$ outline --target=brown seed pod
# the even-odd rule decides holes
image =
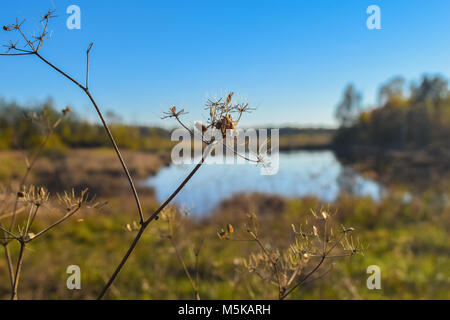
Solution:
[[[203,133],[207,132],[208,128],[200,122],[196,122],[195,125],[195,126],[197,130],[202,132]]]
[[[222,230],[218,232],[218,235],[220,239],[225,239],[227,237],[227,233],[223,230]]]
[[[71,110],[70,106],[67,106],[66,108],[62,110],[62,112],[64,116],[68,114]]]
[[[231,92],[230,93],[227,98],[226,103],[226,105],[230,104],[232,100],[233,94],[235,93]]]

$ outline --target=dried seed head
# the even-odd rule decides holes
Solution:
[[[178,116],[186,114],[188,113],[184,112],[184,109],[181,110],[177,112],[177,109],[174,105],[173,107],[169,108],[168,112],[163,112],[164,117],[163,115],[162,119],[176,117],[180,117]]]
[[[223,229],[217,233],[220,239],[225,239],[227,236],[227,234]]]
[[[7,27],[6,25],[1,28],[5,31],[11,31],[12,30],[8,25]]]
[[[62,110],[62,112],[64,116],[68,114],[71,110],[70,106],[67,106],[66,108]]]
[[[324,220],[326,220],[328,218],[328,214],[324,211],[322,211],[321,214]]]
[[[207,127],[200,122],[195,122],[195,128],[199,131],[203,133],[205,133],[208,129]]]
[[[17,197],[20,198],[25,198],[25,193],[22,191],[20,191],[17,193]]]
[[[345,228],[343,229],[343,233],[346,233],[351,232],[355,230],[353,227],[349,227],[351,228]]]
[[[219,129],[223,135],[225,135],[227,130],[234,130],[235,128],[235,127],[232,116],[230,115],[226,115],[216,123],[216,129]]]
[[[232,100],[233,94],[235,93],[231,92],[230,93],[227,98],[226,103],[226,105],[230,104]]]

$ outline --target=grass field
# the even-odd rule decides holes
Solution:
[[[404,203],[395,194],[378,204],[367,198],[343,197],[329,207],[338,212],[338,223],[357,228],[355,235],[367,246],[363,254],[337,260],[324,266],[320,278],[302,287],[289,298],[316,299],[427,299],[448,299],[450,290],[450,249],[449,232],[450,208],[430,196]],[[291,224],[302,223],[311,216],[310,209],[322,207],[316,198],[288,199],[266,195],[242,195],[223,202],[212,215],[202,220],[184,218],[176,234],[177,245],[189,270],[194,274],[198,269],[199,281],[199,293],[202,299],[243,299],[250,298],[273,299],[277,297],[276,291],[271,284],[266,283],[240,266],[240,259],[258,250],[254,243],[220,240],[216,234],[219,229],[229,223],[234,225],[236,236],[244,234],[246,215],[250,212],[257,214],[260,222],[260,233],[266,244],[282,249],[292,241]],[[99,211],[87,210],[52,232],[44,239],[29,247],[25,254],[20,297],[34,299],[63,299],[95,298],[130,243],[134,232],[127,230],[127,224],[133,226],[136,216],[131,198],[124,195],[108,198],[108,205]],[[194,294],[170,243],[161,236],[167,228],[167,223],[161,219],[144,234],[142,241],[113,286],[107,297],[113,299],[194,299]],[[66,268],[73,264],[80,266],[82,274],[82,290],[69,291],[66,286]],[[368,290],[366,286],[366,268],[370,265],[377,265],[381,267],[382,290]],[[0,293],[3,298],[8,298],[9,293],[6,264],[0,259]],[[144,201],[145,210],[155,208],[156,204],[151,196],[145,196]],[[197,270],[193,249],[203,240]],[[37,229],[55,217],[51,214],[40,219]]]

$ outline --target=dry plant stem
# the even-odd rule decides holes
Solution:
[[[284,293],[286,289],[283,286],[281,281],[280,270],[279,272],[278,262],[274,259],[273,258],[267,250],[264,245],[258,237],[257,235],[252,232],[250,232],[251,236],[253,237],[255,242],[259,245],[262,250],[262,251],[270,261],[272,265],[275,275],[276,273],[277,280],[277,284],[279,291],[279,297],[281,300],[281,298]]]
[[[43,151],[45,146],[49,140],[54,130],[54,127],[52,127],[46,136],[46,137],[43,142],[39,145],[38,149],[33,157],[32,161],[27,165],[27,169],[20,183],[20,189],[23,189],[30,173],[33,167],[37,160],[40,156]],[[11,221],[9,230],[11,230],[14,225],[17,212],[18,199],[19,199],[17,195],[16,196],[13,211],[13,213]]]
[[[16,300],[18,299],[18,295],[17,293],[21,270],[23,262],[23,256],[25,248],[25,242],[21,241],[20,244],[20,250],[15,273],[12,291],[11,298],[11,300]]]
[[[89,62],[90,52],[93,46],[93,43],[91,43],[88,48],[86,57],[87,56],[86,73],[86,89],[90,88],[89,87],[89,68],[90,64]]]
[[[89,60],[89,54],[92,47],[92,43],[87,50],[87,64],[86,86],[81,85],[81,84],[69,75],[54,65],[39,54],[38,50],[35,49],[31,43],[27,41],[19,27],[19,31],[31,47],[32,51],[15,54],[0,54],[5,56],[24,55],[34,55],[49,66],[72,82],[85,92],[96,110],[107,134],[112,143],[121,164],[126,175],[134,196],[139,213],[141,227],[127,252],[102,291],[97,299],[101,299],[113,282],[133,251],[140,239],[143,233],[147,227],[170,202],[181,190],[203,164],[206,154],[202,159],[188,176],[168,199],[146,220],[144,220],[143,211],[141,205],[134,183],[124,160],[113,136],[97,104],[89,91],[88,86]],[[16,282],[14,279],[14,285]]]
[[[247,161],[257,163],[259,162],[256,160],[254,160],[242,155],[228,145],[227,144],[226,142],[220,141],[221,145],[225,146],[225,147],[231,151],[236,155]],[[178,115],[175,115],[174,117],[177,121],[183,128],[189,132],[192,137],[195,137],[194,132],[190,129],[183,123]],[[210,141],[206,141],[202,135],[202,142],[206,144],[212,143]]]
[[[5,227],[0,226],[0,230],[1,230],[6,234],[10,235],[13,239],[18,239],[16,235],[15,235],[11,232],[4,228]]]
[[[328,223],[326,213],[323,220],[323,237],[319,236],[317,230],[314,225],[314,235],[320,243],[320,250],[315,254],[308,254],[307,257],[319,258],[318,262],[313,265],[312,269],[301,278],[296,281],[296,277],[300,274],[303,268],[301,260],[294,266],[289,268],[290,271],[283,271],[284,264],[282,256],[280,261],[278,251],[274,251],[267,249],[263,242],[259,237],[257,232],[247,229],[248,234],[251,236],[250,241],[256,242],[260,249],[270,272],[270,276],[268,277],[258,271],[257,266],[249,269],[250,271],[255,273],[263,280],[275,285],[278,289],[278,299],[283,300],[296,290],[300,286],[320,278],[327,274],[330,271],[328,270],[317,277],[312,277],[323,265],[326,259],[335,258],[347,257],[355,254],[357,249],[351,247],[351,253],[347,253],[331,255],[333,251],[342,241],[350,230],[343,227],[342,233],[335,240],[331,241],[328,237],[327,231]],[[291,248],[295,254],[303,253],[304,250],[299,251]],[[294,232],[299,235],[302,234],[296,232],[294,227]]]
[[[195,258],[195,285],[197,292],[198,299],[196,300],[200,300],[199,291],[199,259],[200,251],[203,245],[203,240],[204,242],[203,238],[198,248],[194,250]]]
[[[98,115],[107,134],[111,142],[119,160],[125,173],[137,205],[141,225],[143,224],[144,220],[143,212],[142,208],[137,191],[132,178],[130,174],[127,166],[124,160],[115,140],[103,116],[103,115],[96,102],[89,91],[88,86],[88,78],[87,79],[86,88],[77,81],[57,67],[41,56],[38,52],[34,52],[35,55],[45,63],[71,81],[84,91],[90,100],[96,110]],[[92,47],[91,43],[87,52],[87,61],[89,64],[89,54]],[[88,77],[89,65],[87,67],[87,77]]]
[[[10,54],[0,54],[2,56],[13,56],[34,55],[53,69],[61,74],[83,90],[90,100],[95,108],[100,118],[106,132],[111,141],[128,180],[131,189],[135,199],[139,214],[140,219],[141,229],[131,247],[129,251],[130,254],[143,232],[150,222],[156,217],[159,212],[154,214],[145,222],[143,212],[141,205],[134,183],[124,160],[113,136],[97,104],[88,89],[89,71],[89,55],[93,45],[92,42],[88,48],[87,54],[86,84],[84,86],[70,76],[41,56],[38,51],[42,47],[48,24],[49,19],[51,16],[51,11],[44,17],[45,21],[44,30],[40,36],[38,46],[35,48],[33,44],[23,33],[17,21],[15,30],[16,29],[24,39],[31,50],[31,51],[24,50],[13,47],[15,49],[20,53]],[[21,238],[21,248],[17,266],[14,278],[10,279],[13,284],[12,289],[12,298],[17,300],[17,287],[22,264],[25,242]],[[8,245],[8,242],[4,242],[4,246],[8,264],[8,268],[12,271],[12,263]],[[12,221],[10,229],[13,227],[17,208],[17,198],[14,208]],[[70,216],[66,216],[54,225],[42,231],[39,235],[44,233],[54,226],[60,223]],[[128,257],[127,257],[116,271],[118,272]],[[112,281],[111,281],[105,290],[111,285]],[[25,179],[28,175],[28,167]]]
[[[33,157],[31,161],[27,166],[27,169],[20,183],[20,189],[24,188],[25,184],[32,169],[37,160],[40,156],[45,146],[49,140],[54,131],[55,127],[54,125],[50,127],[50,131],[47,133],[46,137],[43,142],[39,145],[38,149]],[[5,255],[9,271],[11,285],[11,289],[14,290],[14,282],[15,277],[12,265],[13,265],[9,249],[9,241],[5,241],[4,245]],[[16,216],[19,211],[17,210],[18,200],[18,193],[15,198],[14,206],[11,215],[12,216],[11,221],[9,228],[9,234],[12,229],[14,225]],[[6,235],[6,231],[4,230],[4,231]]]
[[[14,286],[14,277],[13,264],[10,251],[9,248],[9,241],[7,240],[4,241],[6,242],[2,242],[3,248],[4,246],[5,256],[9,272],[10,281],[11,287],[12,290]],[[0,228],[4,231],[5,237],[7,239],[6,234],[10,234],[11,233],[2,227]],[[13,240],[15,237],[14,235]]]
[[[31,206],[30,209],[27,219],[27,221],[24,232],[23,231],[23,236],[27,235],[30,225],[30,221],[35,219],[31,218],[35,216],[35,213],[33,216],[33,206]],[[36,210],[35,212],[37,213],[39,206],[36,206]]]
[[[119,273],[133,251],[143,234],[148,224],[145,221],[140,227],[140,228],[137,234],[126,253],[110,278],[103,289],[102,290],[97,299],[97,300],[101,300],[105,294],[108,289],[109,289]]]
[[[97,299],[100,300],[102,299],[109,288],[114,281],[124,265],[135,248],[145,230],[148,226],[161,212],[171,201],[184,187],[200,168],[211,150],[213,144],[208,145],[203,156],[201,160],[178,187],[160,207],[146,220],[142,223],[136,236],[125,255],[122,259],[118,266],[113,273],[111,277],[105,286],[102,290]]]
[[[332,246],[327,250],[326,245],[325,243],[323,247],[323,252],[318,263],[307,275],[288,290],[280,296],[280,300],[283,300],[296,289],[300,286],[305,283],[305,281],[313,275],[322,265],[325,260],[325,259],[330,258],[336,257],[338,256],[334,256],[330,257],[329,255],[333,250],[342,240],[345,236],[347,234],[343,233],[342,234],[337,241],[336,240]],[[326,231],[326,222],[325,220],[324,228]],[[324,236],[325,241],[326,240],[326,236]],[[344,257],[349,255],[342,255]]]
[[[175,240],[174,230],[172,221],[169,217],[168,221],[168,225],[169,233],[167,237],[169,239],[171,244],[175,251],[177,258],[183,269],[186,276],[187,277],[194,292],[195,300],[201,300],[200,297],[198,287],[198,280],[199,276],[198,269],[198,260],[200,249],[194,249],[195,259],[195,271],[196,269],[195,278],[195,282],[189,271],[184,260]]]
[[[180,252],[174,239],[170,234],[169,238],[174,249],[178,260],[180,264],[181,264],[194,292],[194,293],[196,300],[200,300],[200,298],[196,283],[194,282],[188,269]]]
[[[78,211],[80,210],[81,206],[80,204],[77,208],[71,211],[64,216],[63,217],[44,229],[39,232],[32,238],[26,241],[26,242],[30,242],[33,241],[44,234],[45,233],[62,223],[68,219],[72,216]]]
[[[325,260],[326,256],[324,255],[323,255],[320,260],[318,264],[300,281],[284,293],[280,295],[280,300],[283,300],[297,288],[301,285],[313,274],[319,269]]]
[[[14,286],[14,272],[12,266],[12,261],[9,249],[5,243],[4,245],[5,257],[7,261],[8,268],[10,281],[11,288],[15,287]]]

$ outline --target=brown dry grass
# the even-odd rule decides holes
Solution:
[[[103,149],[73,149],[62,155],[38,158],[30,180],[33,184],[46,186],[52,191],[69,190],[73,187],[80,189],[88,187],[91,193],[103,196],[120,194],[128,191],[124,186],[126,182],[122,167],[117,160],[113,149],[101,148]],[[125,150],[122,155],[130,165],[130,173],[136,179],[144,179],[157,173],[161,167],[168,165],[170,157],[165,153],[148,153],[139,151]],[[6,170],[0,170],[1,181],[15,184],[23,174],[26,168],[25,163],[25,153],[18,151],[1,151],[0,156],[0,165]]]

